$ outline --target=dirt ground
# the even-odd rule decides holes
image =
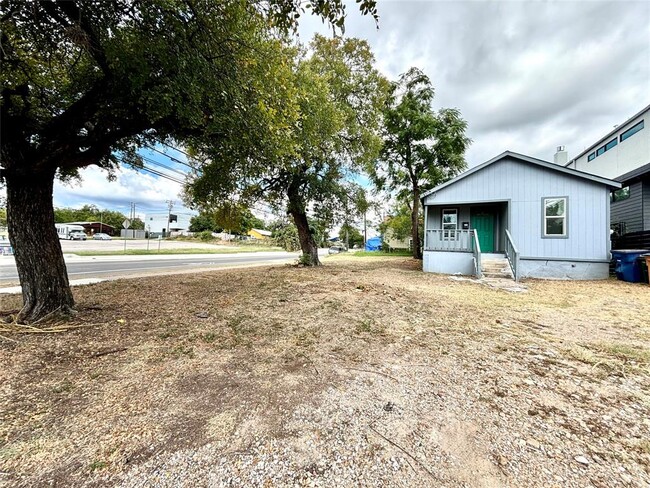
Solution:
[[[68,324],[81,327],[58,334],[2,333],[0,340],[0,486],[260,486],[575,487],[650,487],[650,287],[616,282],[527,282],[528,292],[515,294],[420,271],[420,263],[404,258],[362,258],[339,256],[327,259],[321,269],[280,266],[106,282],[74,289],[80,314]],[[4,296],[0,308],[6,314],[19,306],[19,296]]]

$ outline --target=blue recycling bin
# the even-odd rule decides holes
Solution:
[[[615,262],[615,272],[618,280],[634,283],[638,283],[642,282],[642,278],[641,267],[638,258],[642,255],[649,252],[649,250],[617,250],[612,252],[612,257]]]

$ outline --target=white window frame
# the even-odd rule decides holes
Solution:
[[[568,196],[557,196],[555,197],[542,197],[542,238],[568,238]],[[560,216],[552,215],[546,215],[546,206],[548,200],[563,200],[564,202],[563,209],[564,207],[564,214]],[[560,218],[563,219],[563,234],[547,234],[547,219],[556,219]]]
[[[458,225],[458,221],[459,213],[457,208],[443,208],[441,215],[441,228],[443,232],[443,240],[455,240],[459,237],[457,235]],[[447,211],[449,215],[454,214],[456,218],[454,223],[445,223],[444,220],[445,214]],[[453,228],[445,226],[449,226],[453,224]]]

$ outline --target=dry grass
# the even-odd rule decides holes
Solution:
[[[419,263],[406,258],[336,257],[319,270],[282,266],[108,282],[74,289],[80,314],[69,324],[82,327],[57,334],[14,334],[7,340],[0,339],[0,463],[0,483],[29,486],[52,480],[72,486],[105,472],[114,477],[161,453],[213,443],[228,452],[246,447],[257,435],[282,435],[287,416],[296,406],[313,404],[325,390],[345,382],[351,375],[384,376],[385,381],[402,381],[386,370],[387,365],[414,366],[441,363],[475,375],[489,395],[488,406],[509,399],[495,384],[519,384],[527,378],[540,378],[552,385],[537,401],[550,412],[568,406],[579,396],[578,413],[620,407],[627,401],[640,402],[639,416],[647,416],[650,408],[647,393],[650,382],[650,295],[648,287],[617,282],[528,282],[529,293],[513,294],[421,272]],[[647,440],[636,439],[629,462],[646,468],[650,455]],[[604,451],[630,445],[623,434],[609,436]],[[1,297],[0,309],[6,314],[19,307],[18,296]],[[593,399],[576,391],[575,379],[591,384]],[[458,380],[456,395],[463,396],[467,385]]]

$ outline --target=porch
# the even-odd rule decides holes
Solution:
[[[425,205],[424,260],[424,271],[440,273],[474,275],[481,278],[484,271],[483,260],[506,260],[514,278],[518,279],[517,267],[518,269],[519,254],[508,230],[509,216],[507,201],[478,204],[442,205]]]

